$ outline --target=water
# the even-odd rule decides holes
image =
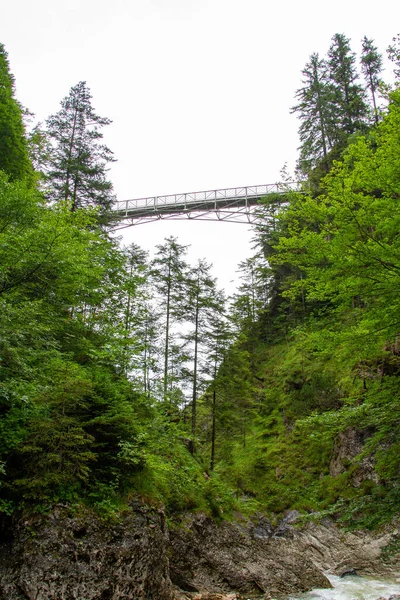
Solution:
[[[327,575],[333,587],[332,589],[316,589],[296,597],[292,597],[291,600],[376,600],[380,597],[388,598],[392,594],[400,594],[400,582],[391,581],[387,579],[378,579],[371,577],[348,576],[343,578],[331,575]]]

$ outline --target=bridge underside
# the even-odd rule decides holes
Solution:
[[[115,224],[113,229],[117,230],[135,225],[162,220],[179,220],[186,219],[195,220],[222,221],[234,223],[256,223],[260,215],[255,206],[262,204],[267,197],[270,201],[271,213],[275,213],[278,204],[285,201],[285,195],[291,191],[299,191],[299,184],[295,182],[283,185],[274,184],[237,188],[231,188],[154,197],[142,198],[116,202],[113,208],[113,213]]]
[[[221,201],[217,204],[213,201],[176,205],[139,210],[125,211],[118,211],[118,216],[121,220],[115,229],[120,229],[140,224],[162,220],[182,220],[186,219],[195,220],[222,221],[234,223],[254,223],[257,218],[257,213],[253,208],[261,202],[261,196],[248,199],[241,199]]]

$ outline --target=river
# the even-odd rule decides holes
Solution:
[[[291,597],[291,600],[375,600],[380,597],[387,598],[393,594],[400,594],[400,581],[370,577],[366,577],[350,576],[342,578],[331,575],[327,575],[333,587],[332,589],[316,589],[310,592],[305,593],[300,596]]]

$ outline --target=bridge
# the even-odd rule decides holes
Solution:
[[[301,190],[301,182],[285,182],[284,184],[278,183],[195,192],[118,201],[114,203],[112,211],[115,216],[115,225],[112,229],[118,229],[163,219],[174,219],[209,220],[242,223],[255,223],[259,217],[255,208],[261,201],[269,196],[285,196],[288,192]]]

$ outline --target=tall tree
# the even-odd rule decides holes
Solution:
[[[146,357],[146,349],[143,348],[143,333],[141,329],[142,323],[147,320],[147,305],[148,295],[146,287],[146,281],[148,274],[148,259],[147,252],[134,243],[123,249],[124,260],[124,274],[122,288],[123,295],[122,302],[122,313],[121,318],[122,324],[124,353],[123,362],[124,371],[127,376],[133,371],[139,370],[140,376],[146,389],[147,384],[147,380],[144,374],[148,370],[143,365],[143,351]]]
[[[188,320],[191,324],[191,331],[186,335],[186,339],[192,343],[192,412],[191,425],[192,435],[195,436],[196,432],[197,410],[197,399],[200,386],[201,376],[201,351],[206,341],[209,329],[209,322],[211,314],[216,310],[222,309],[216,287],[216,281],[211,275],[211,265],[206,263],[204,260],[200,260],[190,274],[188,292],[188,300],[189,300],[187,312]]]
[[[365,101],[365,95],[363,87],[357,82],[358,78],[358,74],[355,67],[356,61],[356,55],[351,51],[350,44],[350,40],[343,34],[334,34],[328,54],[328,61],[329,75],[333,86],[334,96],[333,100],[338,110],[339,124],[342,134],[343,139],[356,131],[364,130],[368,112]]]
[[[398,334],[398,293],[400,282],[400,259],[399,244],[400,218],[398,203],[400,188],[398,174],[398,157],[400,153],[400,114],[399,91],[391,94],[392,100],[388,114],[378,126],[373,139],[359,138],[344,153],[342,162],[338,163],[325,180],[325,193],[317,199],[305,196],[296,198],[283,216],[288,224],[277,244],[278,251],[273,260],[298,266],[304,274],[304,280],[287,281],[294,296],[305,286],[307,298],[321,302],[328,301],[331,312],[335,304],[345,313],[355,307],[364,309],[356,316],[364,319],[361,329],[363,336],[353,339],[369,341],[377,333],[384,331],[394,337]],[[336,324],[339,312],[335,309],[334,314]],[[356,318],[353,331],[359,326]],[[364,345],[360,345],[360,352],[364,351]]]
[[[370,91],[372,99],[373,107],[374,120],[377,125],[379,118],[376,94],[380,84],[380,75],[383,69],[383,63],[381,54],[378,51],[376,46],[374,46],[373,41],[365,36],[362,41],[362,46],[361,69],[366,81],[366,86]]]
[[[47,120],[48,133],[54,145],[48,172],[50,183],[50,197],[56,201],[65,201],[72,211],[82,207],[93,206],[100,207],[102,213],[107,212],[113,200],[112,185],[107,179],[107,165],[114,160],[111,150],[99,141],[103,138],[101,128],[111,123],[109,119],[98,116],[91,105],[92,95],[83,80],[71,89],[69,95],[61,101],[61,110]]]
[[[400,79],[400,34],[397,34],[392,40],[393,44],[388,47],[387,52],[389,59],[393,62],[396,67],[394,70],[394,74],[399,81]]]
[[[263,256],[259,254],[255,255],[238,264],[238,271],[240,274],[241,283],[238,289],[238,293],[233,296],[233,319],[236,325],[239,330],[251,330],[257,322],[263,309],[265,309],[268,303],[270,295],[270,284],[271,272]]]
[[[211,398],[211,440],[210,463],[210,471],[214,470],[216,459],[217,426],[218,412],[218,396],[221,391],[218,384],[218,370],[223,361],[229,346],[232,342],[233,338],[233,333],[228,322],[226,312],[226,299],[223,293],[219,292],[217,296],[217,300],[218,308],[211,312],[209,319],[209,329],[207,337],[207,358],[208,374],[211,379],[211,382],[204,399]]]
[[[136,332],[141,342],[141,348],[140,363],[136,366],[141,369],[142,373],[143,388],[145,393],[148,398],[153,392],[153,381],[155,376],[159,371],[159,357],[160,355],[159,340],[160,319],[158,314],[154,309],[150,302],[149,297],[140,305],[140,321],[138,326]]]
[[[188,247],[178,244],[177,239],[172,236],[165,239],[165,243],[157,246],[157,252],[152,264],[152,277],[154,281],[156,289],[159,295],[159,304],[163,313],[164,323],[164,340],[163,397],[166,402],[168,398],[168,384],[170,372],[170,345],[172,340],[173,328],[174,324],[183,320],[185,312],[186,303],[186,299],[184,291],[186,282],[186,277],[187,265],[184,259]]]
[[[48,133],[46,132],[41,123],[36,123],[27,133],[28,152],[34,169],[39,180],[45,182],[46,178],[46,171],[48,167],[50,158],[51,156],[52,148]]]
[[[337,139],[336,122],[334,111],[335,107],[332,102],[333,96],[333,87],[329,79],[328,67],[325,60],[319,58],[318,53],[313,53],[302,72],[303,76],[303,87],[297,90],[295,95],[298,102],[290,111],[297,113],[301,122],[299,133],[301,144],[300,149],[299,168],[302,173],[308,173],[321,158],[325,158]]]
[[[15,87],[14,78],[9,69],[8,55],[3,44],[0,43],[0,169],[7,173],[11,180],[33,178],[33,169],[29,158],[28,149],[22,117],[22,113],[21,106],[15,98]]]

